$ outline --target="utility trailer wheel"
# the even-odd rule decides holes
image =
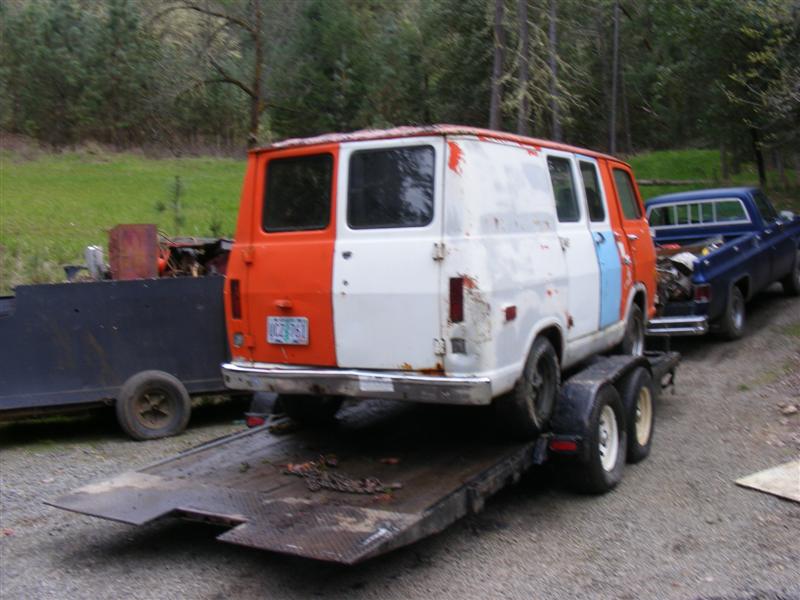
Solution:
[[[632,463],[637,463],[645,459],[650,453],[655,424],[655,406],[656,392],[652,377],[646,368],[638,367],[623,379],[619,390],[626,413],[627,435],[627,462]]]
[[[343,403],[343,397],[330,395],[315,396],[311,395],[288,395],[282,394],[278,398],[284,412],[293,420],[300,423],[317,424],[323,424],[332,421]]]
[[[560,367],[557,355],[550,341],[546,338],[540,337],[535,340],[525,364],[522,375],[511,392],[495,400],[495,408],[500,428],[516,438],[525,439],[533,438],[545,430],[553,413],[560,382]]]
[[[572,488],[582,493],[599,494],[610,491],[621,481],[625,463],[627,439],[624,408],[617,390],[611,384],[606,384],[598,392],[588,420],[588,433],[585,441],[588,450],[586,459],[569,465],[569,477]]]
[[[793,266],[792,271],[785,277],[781,281],[782,286],[784,291],[787,295],[794,296],[800,295],[800,248],[796,254],[795,260]]]
[[[631,307],[627,322],[623,339],[617,348],[617,353],[625,355],[640,356],[644,355],[645,345],[645,329],[643,313],[640,307],[634,303]]]
[[[738,286],[733,286],[730,291],[725,312],[718,322],[720,335],[729,340],[736,340],[741,338],[744,334],[746,317],[745,306],[745,300],[741,290]]]
[[[149,370],[135,374],[124,383],[115,404],[117,420],[124,431],[136,440],[148,440],[171,436],[182,432],[187,426],[191,412],[191,402],[188,392],[180,381],[172,375],[161,371]]]

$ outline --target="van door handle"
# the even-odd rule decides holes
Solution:
[[[627,239],[631,241],[637,241],[639,238],[639,236],[635,234],[629,234],[631,233],[627,234],[626,235]]]
[[[594,232],[594,235],[593,233],[595,243],[598,245],[602,244],[605,240],[605,236],[600,232]]]
[[[278,308],[284,310],[288,310],[292,308],[293,304],[291,300],[285,299],[279,299],[274,301],[274,305]]]

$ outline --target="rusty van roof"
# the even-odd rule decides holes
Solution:
[[[557,142],[475,127],[447,124],[437,124],[424,126],[403,126],[386,129],[368,129],[342,133],[330,133],[312,137],[287,139],[250,150],[256,153],[268,151],[346,142],[441,135],[441,136],[456,135],[473,136],[482,140],[512,143],[537,149],[546,148],[577,153],[596,158],[604,158],[625,162],[610,155]]]

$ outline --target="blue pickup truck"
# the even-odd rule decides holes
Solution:
[[[758,188],[742,187],[684,192],[660,196],[647,201],[647,214],[657,247],[659,282],[659,314],[648,323],[648,335],[701,335],[712,329],[729,339],[737,339],[743,335],[745,326],[745,303],[757,293],[779,280],[787,294],[800,296],[800,218],[787,211],[777,212],[765,194]]]

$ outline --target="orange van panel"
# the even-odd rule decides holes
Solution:
[[[336,224],[336,196],[338,156],[338,144],[250,154],[250,168],[254,171],[249,185],[245,185],[236,242],[229,266],[229,278],[240,278],[243,312],[241,322],[232,318],[229,298],[226,302],[229,335],[238,330],[247,336],[247,347],[243,353],[232,346],[232,356],[258,362],[319,366],[336,366],[332,300],[332,279]],[[328,226],[324,230],[266,233],[262,228],[267,166],[270,160],[311,154],[329,154],[333,156],[333,170],[331,182],[331,212]],[[309,325],[309,345],[276,345],[267,342],[267,320],[269,316],[307,317]]]

